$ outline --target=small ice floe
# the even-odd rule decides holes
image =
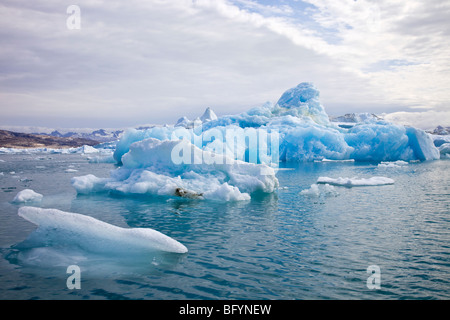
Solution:
[[[339,195],[335,188],[331,185],[329,184],[322,184],[320,187],[319,184],[312,184],[309,189],[302,190],[299,194],[308,196],[312,197],[329,196],[334,196],[334,197]]]
[[[450,143],[444,143],[438,148],[442,159],[450,157]]]
[[[356,161],[353,159],[347,159],[337,160],[327,159],[325,158],[320,161],[321,162],[326,162],[324,163],[331,162],[348,162],[352,163]]]
[[[109,178],[99,178],[91,174],[72,178],[72,186],[80,193],[85,194],[93,192],[112,191],[127,195],[136,195],[177,196],[187,198],[222,201],[243,201],[250,200],[251,194],[256,192],[273,193],[280,183],[275,175],[275,170],[267,165],[250,163],[229,158],[225,155],[203,150],[185,140],[173,141],[167,140],[161,141],[153,138],[149,138],[132,144],[128,153],[122,157],[122,166],[112,171]],[[189,155],[189,161],[183,162],[177,164],[174,159],[178,161],[180,152],[184,155]],[[215,159],[207,163],[202,159]],[[194,161],[190,162],[192,154]]]
[[[319,177],[317,181],[318,184],[327,184],[339,186],[353,187],[358,186],[370,186],[389,185],[394,184],[394,180],[386,177],[375,176],[370,178],[344,178],[340,177],[335,179],[336,178],[324,177]]]
[[[45,209],[28,206],[19,208],[18,215],[43,229],[55,232],[57,233],[55,241],[59,239],[61,243],[68,243],[92,252],[132,253],[136,252],[159,251],[175,253],[186,253],[188,250],[184,245],[170,237],[150,228],[122,228],[99,220],[92,217],[80,214],[62,211],[55,209]]]
[[[71,173],[78,172],[78,170],[70,168],[68,169],[66,169],[65,172],[67,173]]]
[[[378,165],[379,168],[397,168],[407,166],[409,163],[405,161],[399,160],[398,161],[388,162],[382,162],[379,164]]]
[[[37,193],[34,191],[30,189],[25,189],[17,193],[13,200],[14,203],[36,202],[40,202],[42,200],[43,196],[42,194]]]

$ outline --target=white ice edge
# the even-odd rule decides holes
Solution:
[[[319,177],[317,181],[318,184],[326,184],[351,187],[356,186],[372,186],[387,185],[394,184],[394,180],[390,178],[384,177],[374,176],[376,177],[357,179],[359,178],[343,178],[341,177],[337,178],[323,177]]]
[[[154,251],[160,251],[176,253],[186,253],[188,250],[184,245],[170,237],[150,228],[124,228],[112,225],[89,216],[75,213],[66,212],[55,209],[47,209],[25,206],[18,209],[18,215],[30,222],[41,227],[53,228],[76,235],[83,238],[91,238],[95,239],[96,243],[100,243],[105,246],[112,247],[119,246],[123,248]]]

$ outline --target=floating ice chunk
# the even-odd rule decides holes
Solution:
[[[157,139],[150,138],[131,144],[129,150],[122,158],[123,166],[111,172],[110,178],[98,178],[92,175],[72,178],[72,184],[78,193],[84,193],[104,191],[113,191],[125,194],[144,194],[170,196],[179,196],[191,198],[206,199],[226,201],[249,200],[251,193],[259,192],[272,193],[278,186],[278,180],[275,176],[275,169],[262,164],[255,164],[229,158],[225,155],[218,154],[200,149],[186,140],[179,140],[175,141],[167,140],[161,141]]]
[[[345,159],[339,160],[327,159],[325,158],[320,161],[322,162],[355,162],[355,160],[353,159]]]
[[[450,143],[446,143],[442,144],[439,148],[439,151],[441,155],[442,156],[450,154]]]
[[[66,148],[29,148],[25,149],[11,148],[0,148],[0,154],[4,153],[9,154],[82,154],[105,153],[111,153],[111,146],[103,144],[103,148],[100,144],[98,147],[94,147],[86,145],[80,147]],[[39,160],[45,160],[44,158]]]
[[[79,152],[83,153],[84,154],[99,153],[99,150],[91,146],[85,145],[79,148]]]
[[[359,178],[343,178],[341,177],[336,179],[328,177],[319,177],[317,181],[318,184],[328,184],[333,185],[350,187],[359,186],[372,186],[387,185],[394,184],[394,180],[386,177],[380,177],[376,176],[374,177],[357,179]]]
[[[18,215],[43,229],[55,229],[66,234],[73,241],[88,251],[99,252],[123,252],[146,251],[160,251],[176,253],[185,253],[188,251],[186,247],[177,241],[155,230],[148,228],[124,228],[118,227],[85,215],[61,211],[56,209],[46,209],[31,207],[21,207],[18,212]]]
[[[423,160],[435,160],[440,158],[439,150],[435,146],[433,140],[428,133],[422,130],[416,128],[410,127],[406,127],[406,134],[408,137],[410,145],[414,152],[416,159]]]
[[[336,196],[339,194],[338,193],[332,185],[328,184],[321,184],[323,185],[316,184],[312,184],[309,189],[301,190],[300,194],[308,196],[316,197],[325,196]]]
[[[379,166],[377,167],[382,168],[399,168],[400,166],[395,164],[394,162],[383,162],[377,165]]]
[[[282,94],[276,105],[269,102],[241,114],[223,116],[216,119],[211,112],[205,112],[203,119],[190,120],[184,117],[179,120],[175,126],[156,127],[144,130],[129,130],[124,133],[117,145],[114,155],[116,162],[120,163],[123,157],[130,149],[132,143],[150,138],[161,140],[170,140],[174,131],[184,126],[191,134],[191,143],[205,150],[211,150],[220,146],[220,142],[228,148],[228,141],[208,140],[212,135],[212,129],[221,132],[223,136],[226,130],[241,128],[241,136],[254,129],[259,129],[279,133],[279,161],[315,161],[324,159],[337,160],[350,160],[363,161],[430,160],[439,159],[439,150],[435,147],[436,142],[423,130],[396,125],[379,119],[367,119],[363,122],[358,122],[349,129],[344,129],[331,122],[319,100],[319,91],[310,83],[302,83]],[[259,154],[258,146],[255,151],[243,146],[239,148]]]
[[[398,161],[388,162],[380,162],[382,163],[378,164],[378,167],[383,168],[396,168],[405,166],[409,164],[410,163],[400,160],[396,160]]]
[[[323,193],[327,196],[337,196],[338,194],[338,193],[335,188],[335,187],[329,184],[324,184],[323,187]]]
[[[17,193],[18,194],[14,197],[13,202],[17,203],[34,202],[39,202],[42,200],[43,196],[42,194],[37,193],[34,191],[30,189],[25,189],[21,191]]]
[[[70,169],[66,169],[65,172],[67,173],[71,173],[78,172],[78,170],[69,168]]]
[[[106,189],[104,187],[107,182],[111,180],[112,179],[99,178],[91,174],[87,174],[89,175],[78,177],[76,177],[72,178],[71,183],[72,181],[72,186],[76,189],[78,193],[83,194],[87,194],[93,192],[98,192],[103,191]]]
[[[319,197],[320,193],[319,186],[318,184],[312,184],[310,188],[301,191],[300,194],[305,195]]]

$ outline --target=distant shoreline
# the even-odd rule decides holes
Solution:
[[[50,135],[36,134],[32,134],[16,132],[4,130],[0,130],[0,147],[7,148],[27,149],[36,148],[67,148],[80,147],[84,145],[94,146],[100,143],[100,142],[93,140],[82,138],[71,138],[55,137]]]

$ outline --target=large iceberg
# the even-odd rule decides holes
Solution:
[[[160,140],[151,138],[130,144],[130,150],[121,158],[123,166],[111,172],[110,178],[101,178],[91,175],[72,178],[72,184],[78,193],[109,191],[125,194],[135,194],[169,196],[227,201],[234,200],[249,200],[251,194],[256,192],[271,193],[279,186],[274,169],[263,164],[256,164],[233,159],[224,155],[201,149],[186,140]]]
[[[254,192],[272,192],[279,186],[274,172],[280,162],[317,161],[406,161],[439,159],[440,153],[429,134],[419,129],[393,124],[376,117],[364,117],[349,128],[343,128],[331,121],[319,99],[319,90],[311,83],[303,83],[286,91],[275,104],[269,102],[239,114],[217,117],[209,107],[201,117],[193,121],[183,117],[175,124],[141,130],[128,129],[117,143],[113,157],[121,167],[111,173],[110,178],[98,178],[92,175],[73,178],[72,183],[79,193],[106,191],[119,192],[125,194],[146,194],[220,200],[248,200]]]
[[[384,162],[384,161],[379,164],[378,163],[378,168],[399,168],[407,166],[410,163],[400,160],[396,160],[398,161],[388,162]]]
[[[123,157],[130,149],[132,143],[150,138],[166,140],[178,139],[176,131],[182,128],[189,132],[191,143],[204,150],[211,150],[211,144],[217,149],[218,141],[205,138],[211,136],[211,130],[222,132],[222,137],[226,136],[225,132],[229,130],[244,129],[240,132],[245,137],[249,129],[266,131],[269,135],[276,132],[278,136],[279,156],[278,161],[312,161],[325,159],[336,160],[344,160],[353,159],[357,161],[363,161],[430,160],[439,159],[440,154],[429,134],[422,130],[390,123],[376,117],[364,117],[350,128],[341,128],[335,123],[330,121],[325,109],[319,100],[319,91],[312,83],[302,83],[297,86],[284,92],[276,104],[269,102],[245,112],[238,114],[218,117],[208,116],[211,112],[207,110],[204,120],[190,121],[186,117],[181,118],[177,124],[172,126],[156,127],[144,130],[131,129],[126,131],[118,143],[114,155],[115,160],[120,163]],[[241,147],[248,153],[260,151],[252,150],[252,146],[248,144]],[[229,145],[229,141],[222,141],[224,153]]]

